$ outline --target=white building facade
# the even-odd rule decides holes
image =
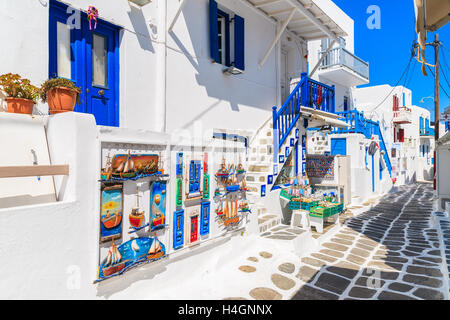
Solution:
[[[293,156],[297,176],[306,166],[302,158],[307,127],[319,127],[338,119],[333,115],[335,91],[329,86],[303,79],[303,87],[318,86],[327,98],[309,95],[305,101],[321,102],[305,115],[300,113],[300,75],[307,70],[308,42],[347,36],[349,18],[329,0],[308,3],[295,0],[249,2],[239,0],[152,1],[141,7],[128,0],[18,1],[7,0],[0,3],[0,21],[5,31],[0,37],[5,49],[1,53],[0,73],[17,73],[37,86],[49,78],[60,77],[72,79],[83,91],[74,113],[47,116],[48,106],[42,103],[35,105],[33,117],[0,112],[3,142],[14,156],[2,158],[0,166],[65,165],[70,171],[54,177],[7,178],[0,181],[1,251],[10,258],[0,271],[7,280],[0,285],[7,297],[95,298],[119,290],[122,286],[114,279],[93,285],[94,280],[103,280],[103,263],[114,250],[111,240],[122,246],[130,245],[134,251],[159,239],[160,247],[150,247],[163,253],[168,262],[178,257],[212,245],[217,241],[241,233],[257,233],[261,201],[270,200],[273,186],[288,157]],[[240,220],[230,231],[219,220],[220,208],[215,177],[223,161],[248,168],[247,175],[258,172],[258,183],[247,182],[248,198],[253,213]],[[129,152],[134,155],[149,154],[158,156],[158,175],[113,182],[100,178],[110,156],[125,155]],[[103,208],[104,191],[121,189],[123,224],[121,233],[103,237],[99,209]],[[152,205],[155,181],[166,184],[161,197],[166,204],[165,219],[160,228],[152,229]],[[127,215],[136,208],[145,210],[149,231],[133,229]],[[46,268],[36,268],[36,273],[19,272],[27,260],[46,263]],[[78,275],[77,290],[71,290],[66,284],[71,269]],[[245,199],[236,196],[232,199],[231,210],[243,209]],[[100,14],[97,21],[89,21],[87,13],[89,6],[95,6]],[[14,142],[7,137],[19,127],[23,129]],[[125,278],[129,285],[140,272],[133,270],[134,277]],[[27,224],[22,221],[37,213]],[[41,293],[42,287],[53,288]],[[20,228],[20,233],[10,233]]]

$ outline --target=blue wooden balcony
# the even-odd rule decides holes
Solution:
[[[302,73],[300,81],[285,102],[278,112],[277,107],[273,107],[273,122],[274,136],[275,156],[279,147],[283,145],[289,135],[296,124],[300,117],[300,111],[301,107],[307,107],[313,109],[333,113],[335,112],[335,90],[334,86],[329,86],[309,78],[306,73]]]
[[[342,116],[342,120],[348,123],[350,127],[346,129],[334,128],[331,132],[337,134],[354,133],[363,134],[367,139],[371,139],[375,135],[379,137],[380,144],[380,148],[384,153],[383,157],[389,172],[391,175],[392,167],[391,162],[389,157],[389,153],[386,146],[380,127],[379,122],[367,119],[364,116],[364,112],[359,112],[357,109],[349,111],[337,112],[335,113]]]

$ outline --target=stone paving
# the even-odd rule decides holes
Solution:
[[[383,300],[438,299],[446,299],[446,285],[443,274],[443,269],[438,232],[431,227],[431,219],[433,194],[430,185],[403,186],[399,192],[384,196],[377,205],[370,210],[346,221],[342,229],[328,242],[323,244],[321,250],[302,259],[302,265],[297,276],[305,283],[291,299],[297,300],[312,299],[379,299]]]
[[[272,286],[250,289],[249,296],[254,299],[261,300],[279,299],[308,300],[344,300],[367,299],[392,300],[439,300],[448,298],[447,271],[447,265],[441,256],[441,244],[438,231],[432,227],[431,219],[433,207],[433,195],[432,186],[425,184],[417,184],[398,188],[398,192],[389,194],[381,198],[379,202],[367,211],[355,216],[348,214],[341,217],[342,228],[328,240],[322,244],[319,250],[301,258],[299,262],[278,263],[277,272],[270,276]],[[278,253],[260,252],[258,257],[249,257],[248,262],[258,269],[263,264],[274,263]],[[448,235],[447,242],[450,248],[450,222],[442,224],[444,235]],[[242,272],[252,272],[254,268],[243,267]],[[287,232],[281,229],[274,232]],[[447,255],[450,262],[450,249]]]

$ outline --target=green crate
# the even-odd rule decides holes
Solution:
[[[291,199],[294,198],[294,196],[290,195],[289,195],[287,191],[283,189],[282,191],[281,189],[280,197],[282,197],[289,200],[293,200]]]
[[[337,209],[339,208],[337,207],[332,207],[328,208],[319,206],[314,208],[310,210],[310,216],[314,217],[319,218],[325,219],[335,215],[339,213]]]
[[[298,210],[302,209],[301,204],[301,202],[297,201],[290,201],[289,204],[289,209],[292,210]]]
[[[314,208],[318,206],[319,202],[320,201],[315,201],[311,202],[301,202],[301,209],[309,211]]]

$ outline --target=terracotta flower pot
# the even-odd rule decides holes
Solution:
[[[73,111],[76,103],[77,92],[71,89],[64,87],[55,87],[47,92],[47,100],[49,107],[49,114],[54,114]]]
[[[8,112],[12,113],[31,114],[32,114],[33,108],[35,102],[32,100],[20,98],[7,97],[9,98],[6,98],[8,108]]]

